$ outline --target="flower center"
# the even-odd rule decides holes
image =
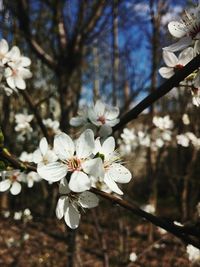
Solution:
[[[103,124],[105,124],[105,117],[103,116],[98,116],[100,117],[96,120],[102,123]]]
[[[182,69],[184,66],[181,64],[177,64],[174,68],[174,72],[178,72],[177,71]]]
[[[81,160],[75,157],[73,158],[68,160],[67,163],[68,171],[72,171],[71,172],[78,170],[76,171],[80,171],[82,169],[81,164]]]

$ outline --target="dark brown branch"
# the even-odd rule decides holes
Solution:
[[[139,114],[143,112],[146,108],[148,108],[156,101],[165,95],[175,87],[189,75],[199,67],[200,67],[200,55],[196,57],[191,61],[181,70],[177,71],[177,73],[160,86],[153,92],[144,99],[137,105],[122,117],[119,123],[113,129],[114,131],[119,129],[124,126],[124,125],[137,118]]]
[[[91,188],[93,189],[89,190],[96,194],[101,196],[106,199],[112,202],[114,203],[112,204],[117,204],[132,212],[136,215],[145,219],[155,225],[164,229],[179,238],[187,244],[191,244],[198,248],[200,248],[200,241],[193,238],[189,236],[184,234],[182,230],[174,224],[167,221],[151,214],[139,208],[136,204],[130,203],[120,198],[110,194],[101,191],[95,188]]]

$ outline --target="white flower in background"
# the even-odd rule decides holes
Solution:
[[[7,56],[8,50],[9,52],[9,47],[7,41],[4,39],[3,38],[0,42],[0,59],[1,65],[6,63],[8,61]]]
[[[177,141],[177,145],[178,144],[184,147],[188,147],[190,142],[190,140],[185,134],[181,134],[176,136]]]
[[[8,190],[9,190],[12,195],[18,195],[21,191],[21,185],[20,183],[22,179],[22,173],[20,171],[16,171],[17,170],[13,171],[5,171],[1,172],[2,181],[0,183],[0,192],[4,192]]]
[[[7,55],[7,57],[9,60],[8,64],[7,62],[8,67],[6,67],[4,75],[5,75],[6,81],[9,87],[14,90],[19,89],[23,90],[26,88],[26,84],[24,80],[32,77],[32,73],[26,68],[30,66],[31,62],[29,58],[27,57],[22,56],[18,47],[14,46]]]
[[[117,107],[113,107],[106,104],[99,100],[91,107],[87,108],[87,107],[80,111],[79,110],[78,116],[71,119],[70,122],[71,125],[76,127],[81,126],[87,127],[93,129],[94,131],[96,127],[99,131],[99,135],[102,136],[106,137],[112,133],[112,127],[114,127],[119,121],[118,117],[119,115],[119,110]]]
[[[112,127],[114,127],[118,122],[119,124],[119,119],[117,118],[119,115],[119,109],[118,107],[114,107],[107,105],[101,101],[99,99],[94,106],[89,108],[88,111],[88,117],[89,119],[92,123],[100,128],[99,132],[100,136],[107,136],[111,134],[112,132]]]
[[[159,72],[162,77],[167,79],[171,77],[175,74],[176,71],[181,69],[189,62],[193,59],[194,55],[194,53],[193,48],[189,47],[184,50],[179,54],[178,59],[177,57],[174,53],[166,50],[163,51],[163,57],[164,61],[167,66],[168,67],[161,67],[159,70]]]
[[[186,136],[188,137],[192,144],[196,149],[199,149],[200,147],[200,138],[197,138],[197,137],[194,133],[190,132],[186,132]]]
[[[28,188],[32,188],[35,182],[39,182],[41,181],[41,177],[38,175],[39,174],[33,171],[32,171],[30,172],[26,175],[24,175],[24,179],[23,182],[27,183]]]
[[[23,214],[22,211],[17,211],[19,212],[15,212],[14,215],[13,219],[16,220],[21,220]]]
[[[33,154],[33,163],[34,161],[37,165],[38,163],[38,168],[49,163],[51,163],[57,161],[58,157],[56,156],[55,152],[50,149],[48,145],[48,143],[45,137],[43,137],[40,142],[39,145],[39,149],[36,150]]]
[[[19,159],[24,162],[33,162],[33,153],[29,153],[25,151],[23,151],[20,156]]]
[[[60,125],[59,121],[55,120],[53,120],[50,118],[43,120],[44,125],[49,129],[55,134],[61,133],[60,132],[60,128],[59,130]]]
[[[199,45],[200,33],[200,4],[198,7],[194,9],[191,13],[186,11],[181,21],[173,21],[168,24],[168,28],[171,35],[181,40],[173,44],[168,47],[163,48],[165,49],[174,52],[182,50],[191,45],[194,45],[195,53],[199,52],[200,43]]]
[[[104,141],[102,145],[101,144],[99,138],[95,140],[95,150],[94,154],[97,156],[102,158],[103,162],[104,172],[104,176],[99,177],[104,179],[99,181],[102,181],[107,185],[109,189],[118,194],[122,195],[123,193],[119,187],[118,187],[117,183],[127,183],[131,181],[132,176],[129,170],[122,165],[120,163],[120,158],[119,154],[115,151],[115,141],[113,137],[109,137]]]
[[[184,113],[186,114],[183,114],[182,119],[184,125],[189,125],[190,124],[190,120],[188,114]]]
[[[83,210],[87,208],[93,208],[99,205],[99,200],[96,195],[90,192],[86,191],[82,193],[75,193],[70,190],[67,180],[63,178],[60,183],[59,188],[59,192],[61,196],[58,201],[56,209],[56,215],[58,219],[60,219],[64,217],[64,219],[66,223],[70,228],[74,229],[78,227],[81,215],[79,210],[81,209]]]
[[[122,132],[121,137],[126,144],[133,144],[131,143],[136,142],[137,138],[136,134],[135,133],[134,129],[132,129],[124,128],[123,130],[123,134]]]
[[[154,143],[155,143],[155,146],[159,148],[162,148],[164,146],[164,142],[161,138],[157,138]]]
[[[17,125],[16,124],[15,130],[16,132],[20,132],[23,136],[24,135],[33,131],[32,126],[31,128],[30,122],[32,121],[33,117],[33,115],[28,115],[20,113],[15,115],[15,121]]]
[[[43,166],[39,165],[37,169],[39,175],[44,179],[48,181],[55,182],[60,180],[65,177],[68,173],[70,174],[69,189],[75,192],[82,192],[86,190],[89,190],[91,186],[90,175],[97,176],[101,175],[102,164],[102,160],[99,158],[91,158],[93,151],[95,147],[94,134],[92,130],[88,129],[82,133],[75,143],[73,141],[67,134],[63,133],[56,135],[54,139],[54,151],[58,157],[59,161],[49,163]]]
[[[153,124],[161,130],[163,130],[172,129],[174,125],[173,121],[170,119],[169,115],[167,115],[163,117],[154,116],[153,119]]]
[[[136,253],[135,252],[131,252],[129,256],[129,260],[132,262],[135,262],[137,259],[138,258]]]
[[[192,245],[188,245],[186,248],[186,249],[188,256],[189,260],[192,262],[200,261],[200,250],[195,247]]]
[[[150,147],[151,141],[150,136],[144,132],[142,131],[138,131],[138,141],[139,145],[146,147]]]
[[[172,139],[172,132],[169,130],[165,130],[167,131],[163,131],[161,134],[161,139],[163,139],[165,141],[170,142]]]

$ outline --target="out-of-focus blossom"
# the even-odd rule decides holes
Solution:
[[[15,127],[15,131],[20,133],[20,134],[24,135],[33,131],[32,126],[31,128],[30,122],[32,121],[33,117],[33,115],[28,115],[20,113],[15,115],[15,121],[17,125]]]
[[[163,130],[172,129],[174,125],[173,121],[170,119],[169,115],[167,115],[163,117],[154,116],[153,119],[153,124],[161,130]]]
[[[200,250],[195,247],[192,245],[188,245],[186,248],[186,249],[188,256],[189,260],[192,262],[198,262],[196,261],[200,262]]]
[[[184,113],[186,114],[183,114],[182,118],[183,124],[188,125],[190,124],[190,120],[188,114]]]
[[[55,120],[53,120],[50,118],[43,120],[44,125],[48,128],[46,129],[48,129],[54,133],[52,134],[59,134],[60,132],[60,128],[59,130],[60,125],[59,121]]]

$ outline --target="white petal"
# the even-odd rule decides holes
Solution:
[[[187,64],[193,59],[194,55],[194,51],[192,47],[190,47],[185,49],[180,53],[178,63],[184,66]]]
[[[130,172],[127,168],[122,165],[117,163],[113,163],[110,167],[108,171],[107,172],[112,179],[116,182],[122,183],[126,183],[130,182],[130,181],[132,177],[131,173]]]
[[[31,62],[31,60],[27,57],[22,56],[20,59],[21,63],[21,64],[23,67],[27,67],[30,66]]]
[[[66,211],[64,218],[66,223],[70,228],[75,229],[78,227],[80,219],[80,214],[77,209],[76,209],[70,204]]]
[[[183,24],[177,21],[171,21],[168,25],[168,29],[172,36],[173,36],[177,38],[181,38],[185,36],[186,34],[186,26]]]
[[[64,133],[59,133],[61,134],[56,135],[54,141],[54,150],[57,155],[61,160],[65,160],[69,158],[73,157],[75,148],[74,149],[74,144],[72,140],[68,135]]]
[[[11,75],[11,77],[6,78],[6,81],[9,87],[13,89],[15,89],[16,86],[15,85],[14,79]]]
[[[3,38],[0,42],[0,54],[1,54],[5,55],[8,51],[9,49],[7,41],[4,39]]]
[[[90,192],[86,191],[82,193],[81,193],[79,197],[79,202],[83,208],[93,208],[97,206],[98,206],[99,202],[99,201],[98,197],[94,194]]]
[[[58,201],[57,203],[56,210],[56,215],[58,219],[61,219],[64,215],[66,211],[69,206],[69,202],[68,197],[62,196],[61,196]]]
[[[30,72],[31,71],[25,68],[19,68],[18,71],[20,77],[24,79],[28,79],[32,77],[32,73]]]
[[[173,67],[177,65],[178,61],[178,59],[174,53],[167,50],[164,50],[163,53],[163,59],[165,63],[168,67]]]
[[[14,181],[11,187],[10,191],[12,195],[18,195],[21,191],[21,184],[19,182],[15,181],[15,183]]]
[[[37,164],[37,163],[42,162],[43,158],[42,159],[41,151],[38,149],[34,151],[33,154],[33,162]]]
[[[173,76],[174,74],[174,72],[173,68],[165,67],[161,67],[159,70],[159,72],[162,77],[167,79]]]
[[[82,165],[82,169],[83,167],[84,172],[95,177],[102,177],[104,176],[104,172],[103,163],[101,159],[102,158],[93,158],[95,159],[86,160]]]
[[[20,56],[20,51],[18,47],[17,46],[13,46],[9,52],[8,52],[7,56],[13,61],[18,61],[19,60],[21,55]]]
[[[44,156],[46,153],[48,149],[48,145],[47,141],[45,137],[43,137],[40,142],[39,145],[40,150],[42,155]]]
[[[69,187],[73,192],[77,192],[77,193],[85,191],[90,189],[91,185],[90,179],[89,179],[88,175],[80,171],[76,171],[72,173],[69,183]]]
[[[106,174],[104,178],[104,181],[109,188],[114,192],[120,195],[123,195],[123,193],[119,188],[118,186],[113,179]]]
[[[92,130],[88,129],[84,131],[77,140],[76,145],[76,154],[79,159],[84,158],[86,158],[91,155],[95,147],[94,134]]]
[[[11,185],[11,181],[8,179],[5,180],[0,182],[0,192],[4,192],[8,190],[9,189]]]
[[[164,47],[163,50],[167,50],[172,52],[176,52],[184,49],[189,46],[192,42],[192,41],[191,37],[184,37],[182,38],[177,42],[167,47]]]
[[[60,181],[59,188],[59,193],[62,194],[69,194],[70,192],[69,186],[66,178],[64,178]]]
[[[25,81],[19,76],[14,76],[14,80],[15,84],[18,89],[24,90],[26,87]]]
[[[119,115],[119,108],[117,107],[108,107],[108,108],[105,113],[106,120],[107,119],[112,120],[117,118]]]
[[[106,158],[113,154],[113,153],[115,149],[115,139],[112,137],[108,137],[110,138],[107,138],[104,142],[102,146],[102,151],[105,157]]]
[[[95,105],[94,109],[97,115],[100,116],[104,114],[105,108],[105,104],[100,100],[98,100]]]
[[[65,177],[67,173],[67,169],[66,165],[63,164],[59,162],[55,162],[51,163],[46,164],[48,165],[38,164],[37,171],[41,178],[42,178],[48,181],[52,182],[56,182],[60,180]]]
[[[72,126],[77,127],[83,125],[87,122],[85,118],[81,117],[73,117],[72,119],[71,117],[70,124]]]

